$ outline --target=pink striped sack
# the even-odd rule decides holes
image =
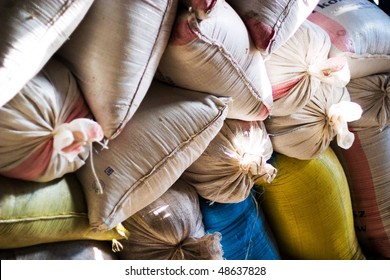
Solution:
[[[16,95],[30,79],[34,77],[51,57],[69,37],[81,21],[92,4],[93,0],[85,0],[81,1],[71,0],[58,0],[54,1],[38,0],[28,0],[30,1],[16,0],[10,1],[2,0],[0,2],[0,107],[6,103]]]
[[[379,73],[390,71],[390,17],[375,4],[365,0],[337,0],[335,1],[320,1],[308,19],[322,28],[328,33],[331,39],[333,48],[330,54],[331,57],[343,56],[347,58],[351,71],[351,78],[357,78]]]
[[[91,111],[103,129],[105,137],[110,140],[118,136],[138,108],[146,93],[151,83],[163,52],[167,44],[176,13],[178,0],[135,0],[131,1],[123,0],[108,1],[104,0],[95,0],[88,13],[67,42],[59,49],[58,53],[65,61],[75,75]]]
[[[331,42],[327,33],[319,27],[309,21],[305,21],[288,41],[277,50],[264,62],[271,82],[274,104],[271,115],[276,116],[285,116],[296,112],[303,108],[312,98],[317,91],[327,89],[332,91],[333,87],[322,87],[323,83],[341,88],[346,86],[350,79],[349,67],[345,58],[329,58],[329,54],[331,47]]]
[[[232,101],[229,105],[228,118],[244,120],[264,120],[269,114],[273,103],[271,87],[261,54],[254,46],[245,26],[241,19],[228,3],[224,1],[218,1],[206,19],[199,21],[195,13],[184,9],[179,10],[176,22],[173,28],[169,43],[163,55],[156,74],[156,79],[179,87],[211,94],[218,96],[232,97]]]
[[[389,127],[390,119],[390,108],[389,104],[390,90],[390,75],[386,73],[352,80],[348,87],[352,99],[356,102],[360,103],[363,109],[363,114],[360,120],[350,123],[350,129],[355,133],[355,141],[349,150],[335,149],[346,172],[350,187],[354,216],[354,220],[357,236],[368,257],[390,259],[390,165],[389,161],[390,155],[390,131]]]
[[[25,85],[21,91],[10,101],[0,109],[0,174],[4,176],[27,180],[42,182],[48,181],[61,177],[65,174],[75,171],[83,165],[89,154],[89,146],[92,142],[101,140],[103,136],[101,128],[91,117],[89,110],[85,103],[73,76],[65,66],[55,60],[51,59],[39,73]]]
[[[317,0],[239,0],[227,0],[241,17],[246,25],[251,36],[257,48],[261,51],[263,55],[270,55],[285,43],[296,31],[314,9],[315,5],[319,2]]]

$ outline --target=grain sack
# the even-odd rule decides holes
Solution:
[[[99,141],[103,138],[103,133],[99,124],[94,121],[73,76],[65,66],[52,58],[38,74],[31,79],[15,97],[0,109],[0,174],[4,176],[33,181],[43,182],[62,177],[65,174],[75,171],[83,165],[89,154],[89,149],[92,142]]]
[[[16,95],[29,80],[35,76],[49,59],[68,38],[80,22],[92,4],[93,0],[78,1],[60,0],[53,1],[37,0],[24,1],[22,0],[0,0],[0,7],[0,107],[6,103]]]
[[[198,196],[195,189],[180,179],[179,179],[159,198],[123,222],[124,227],[132,234],[127,241],[121,241],[124,249],[117,253],[120,259],[137,260],[217,260],[222,259],[222,251],[219,233],[206,234],[203,225]]]
[[[0,249],[19,248],[39,244],[75,240],[102,240],[123,239],[127,233],[125,229],[119,226],[115,229],[103,232],[94,231],[89,225],[87,207],[82,188],[73,173],[46,183],[42,183],[13,179],[0,176]]]
[[[244,0],[227,0],[241,17],[246,25],[251,36],[257,48],[265,55],[271,54],[284,44],[297,30],[301,24],[305,21],[309,14],[313,11],[319,0]]]
[[[70,38],[60,49],[58,53],[66,61],[77,78],[81,89],[92,112],[103,129],[105,137],[112,140],[119,134],[138,108],[150,85],[163,52],[167,44],[177,9],[177,0],[162,0],[158,1],[146,0],[119,0],[113,1],[95,0],[90,10]]]
[[[390,90],[389,74],[381,74],[352,80],[348,86],[351,95],[351,99],[360,104],[363,109],[362,117],[358,121],[349,123],[351,129],[355,135],[355,141],[349,150],[334,148],[345,170],[349,183],[355,220],[355,226],[358,238],[367,255],[373,258],[390,258],[390,172],[390,166],[389,162],[390,154],[389,104]]]
[[[332,149],[328,148],[317,158],[309,160],[299,160],[275,153],[273,159],[279,175],[269,184],[265,183],[256,184],[255,188],[264,191],[261,206],[272,230],[273,230],[277,244],[279,245],[281,256],[285,259],[314,260],[361,260],[365,259],[360,247],[354,230],[351,199],[347,180],[341,165]]]
[[[195,188],[199,194],[204,198],[214,202],[227,203],[239,202],[245,200],[249,195],[255,181],[262,179],[271,182],[275,176],[277,171],[273,166],[267,163],[271,156],[273,151],[272,145],[264,125],[261,121],[246,122],[244,121],[227,119],[219,132],[199,158],[183,173],[182,178]]]
[[[218,1],[225,1],[223,0],[180,0],[180,4],[181,3],[186,7],[191,10],[195,12],[197,18],[201,20],[206,18],[208,15],[212,10]]]
[[[290,39],[271,55],[265,63],[266,68],[271,82],[274,104],[271,115],[276,116],[285,116],[297,112],[305,106],[322,85],[324,83],[340,87],[344,87],[350,80],[350,75],[347,61],[343,58],[328,58],[331,45],[328,34],[319,27],[309,21],[305,21]],[[332,89],[328,86],[327,89]]]
[[[76,172],[82,184],[88,205],[90,224],[99,230],[111,229],[161,196],[203,152],[221,128],[227,112],[226,98],[219,98],[209,95],[173,87],[154,81],[139,109],[120,135],[113,141],[108,149],[102,150],[97,147],[93,154],[93,170],[90,161]]]
[[[221,241],[223,252],[223,258],[227,260],[276,260],[280,259],[279,249],[272,232],[265,218],[262,210],[258,205],[255,198],[256,194],[253,190],[250,195],[243,201],[238,203],[213,203],[201,197],[199,198],[203,221],[206,232],[211,233],[219,232],[221,235]]]
[[[242,21],[235,11],[224,1],[218,1],[206,19],[198,21],[194,12],[180,9],[167,47],[163,55],[156,74],[156,78],[164,82],[192,90],[204,92],[219,96],[227,96],[232,97],[232,102],[229,106],[228,118],[246,120],[264,120],[268,115],[273,102],[271,88],[262,57],[254,46]]]
[[[287,116],[274,116],[266,120],[265,125],[270,136],[274,151],[298,159],[304,160],[311,159],[318,156],[327,149],[333,139],[337,139],[337,145],[344,149],[348,149],[352,144],[354,140],[354,134],[348,130],[348,122],[356,120],[360,118],[362,110],[359,104],[350,101],[350,97],[347,88],[336,87],[329,84],[323,84],[318,89],[313,97],[305,106],[297,112]]]
[[[41,244],[27,247],[3,250],[0,250],[0,259],[3,260],[118,260],[111,248],[110,242],[97,241],[93,240],[75,240],[73,241],[69,241],[50,243]]]
[[[333,47],[330,53],[330,57],[337,57],[341,56],[347,58],[351,74],[351,78],[357,78],[379,73],[386,71],[390,71],[390,44],[388,43],[390,39],[390,17],[376,5],[366,0],[333,0],[331,1],[320,1],[308,19],[321,27],[329,34]]]

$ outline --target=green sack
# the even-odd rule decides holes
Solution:
[[[94,231],[89,225],[87,213],[87,208],[81,186],[72,172],[61,178],[45,183],[40,183],[0,177],[0,249],[16,248],[51,242],[75,240],[111,240],[124,239],[126,230],[118,227],[106,232]]]

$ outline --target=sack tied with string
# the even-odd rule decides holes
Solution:
[[[275,168],[267,162],[271,157],[273,150],[271,142],[263,122],[259,121],[254,121],[250,122],[230,119],[226,119],[223,126],[217,135],[210,143],[206,149],[198,159],[189,167],[184,172],[181,177],[196,189],[199,195],[206,199],[214,202],[227,203],[239,202],[245,200],[249,195],[255,181],[262,179],[271,183],[277,172]]]
[[[38,74],[28,82],[15,97],[0,109],[0,174],[4,176],[33,181],[49,181],[75,171],[84,165],[89,155],[93,142],[102,140],[104,134],[99,124],[94,121],[72,74],[63,64],[52,58]]]
[[[202,20],[206,18],[211,12],[215,6],[218,1],[225,1],[223,0],[179,0],[179,4],[180,3],[189,9],[193,10],[195,12],[196,16],[199,20]]]
[[[324,83],[339,87],[345,87],[350,80],[349,68],[345,58],[329,58],[329,54],[331,47],[331,42],[327,33],[319,27],[309,21],[304,21],[291,38],[270,56],[265,62],[266,67],[272,87],[272,91],[274,102],[271,114],[273,116],[285,116],[296,112],[303,108],[310,100],[319,88]],[[325,89],[332,89],[330,86]]]
[[[271,87],[262,56],[253,44],[245,26],[241,19],[229,4],[224,1],[218,1],[205,19],[197,20],[195,12],[184,9],[179,10],[168,45],[162,57],[155,76],[159,80],[179,87],[211,94],[216,96],[231,97],[232,99],[229,105],[228,118],[246,120],[264,120],[269,114],[273,103]]]
[[[198,196],[194,188],[180,179],[179,179],[159,198],[124,221],[123,225],[130,233],[130,237],[126,240],[121,242],[124,249],[117,253],[120,259],[139,260],[222,260],[222,251],[219,233],[214,233],[206,234],[204,229]]]
[[[390,71],[390,44],[388,43],[390,39],[390,17],[375,4],[365,0],[345,0],[341,1],[330,1],[318,4],[308,19],[322,28],[329,34],[332,44],[332,49],[330,53],[330,57],[344,57],[347,59],[351,73],[351,78],[357,78]]]
[[[291,157],[304,160],[315,158],[325,151],[330,145],[332,140],[336,139],[337,145],[344,149],[350,148],[354,140],[354,134],[348,130],[348,123],[361,118],[362,110],[359,104],[350,101],[350,96],[346,87],[342,88],[327,84],[323,84],[318,89],[310,101],[301,109],[295,113],[285,116],[275,116],[271,117],[265,121],[265,125],[270,136],[274,151],[285,155]]]

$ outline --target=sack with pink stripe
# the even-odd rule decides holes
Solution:
[[[362,246],[366,251],[367,257],[390,259],[390,165],[389,161],[390,155],[390,132],[389,123],[390,109],[389,105],[390,89],[390,74],[381,74],[352,80],[348,87],[352,100],[361,104],[363,110],[363,114],[360,120],[350,123],[350,128],[356,137],[352,146],[347,150],[337,148],[335,151],[340,159],[348,179],[351,193],[355,227],[358,239]]]
[[[100,141],[103,136],[102,130],[99,124],[92,120],[89,110],[85,103],[73,76],[66,67],[55,60],[51,59],[39,73],[25,85],[21,91],[10,101],[0,109],[0,174],[4,176],[27,180],[42,182],[61,177],[65,174],[75,171],[83,165],[89,154],[88,145],[95,141]]]
[[[347,58],[351,71],[351,78],[357,78],[388,71],[390,71],[390,44],[388,43],[390,39],[390,17],[376,5],[366,0],[341,0],[337,1],[320,1],[308,19],[322,28],[329,34],[333,47],[330,56],[343,56]]]

